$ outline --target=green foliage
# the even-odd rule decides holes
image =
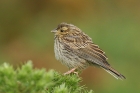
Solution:
[[[47,72],[46,71],[45,69],[33,69],[33,66],[31,61],[28,61],[27,63],[21,66],[21,68],[14,69],[12,66],[7,63],[2,64],[0,67],[0,93],[93,93],[93,91],[87,91],[84,86],[80,86],[79,83],[81,80],[81,78],[77,77],[78,76],[74,74],[72,75],[62,75],[59,73],[53,70],[51,70]]]

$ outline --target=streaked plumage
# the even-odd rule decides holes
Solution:
[[[98,46],[93,43],[91,38],[83,32],[77,27],[71,24],[64,23],[60,23],[57,28],[51,32],[54,32],[55,35],[54,40],[55,42],[54,47],[55,55],[56,59],[62,62],[62,64],[66,65],[69,69],[73,69],[74,68],[78,70],[81,70],[87,68],[89,66],[94,65],[98,66],[102,68],[112,75],[116,78],[123,79],[125,79],[125,77],[121,74],[112,68],[108,62],[107,63],[107,58],[105,54]]]

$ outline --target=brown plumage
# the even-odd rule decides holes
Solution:
[[[105,52],[102,51],[98,46],[93,43],[91,38],[83,32],[77,27],[71,24],[64,23],[60,23],[57,28],[51,31],[52,32],[53,32],[55,36],[54,39],[55,43],[54,47],[55,55],[56,59],[62,62],[62,64],[66,65],[70,70],[64,74],[68,74],[75,71],[76,70],[81,70],[87,68],[89,66],[94,65],[98,66],[102,68],[115,77],[115,78],[120,79],[125,79],[125,77],[110,66],[110,65],[107,61],[107,56],[106,58]]]

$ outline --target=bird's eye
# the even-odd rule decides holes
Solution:
[[[63,32],[63,30],[59,30],[62,32]]]

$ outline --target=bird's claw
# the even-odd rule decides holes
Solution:
[[[74,68],[70,70],[63,74],[65,75],[69,74],[74,73],[78,75],[78,72],[75,72],[76,68]]]

